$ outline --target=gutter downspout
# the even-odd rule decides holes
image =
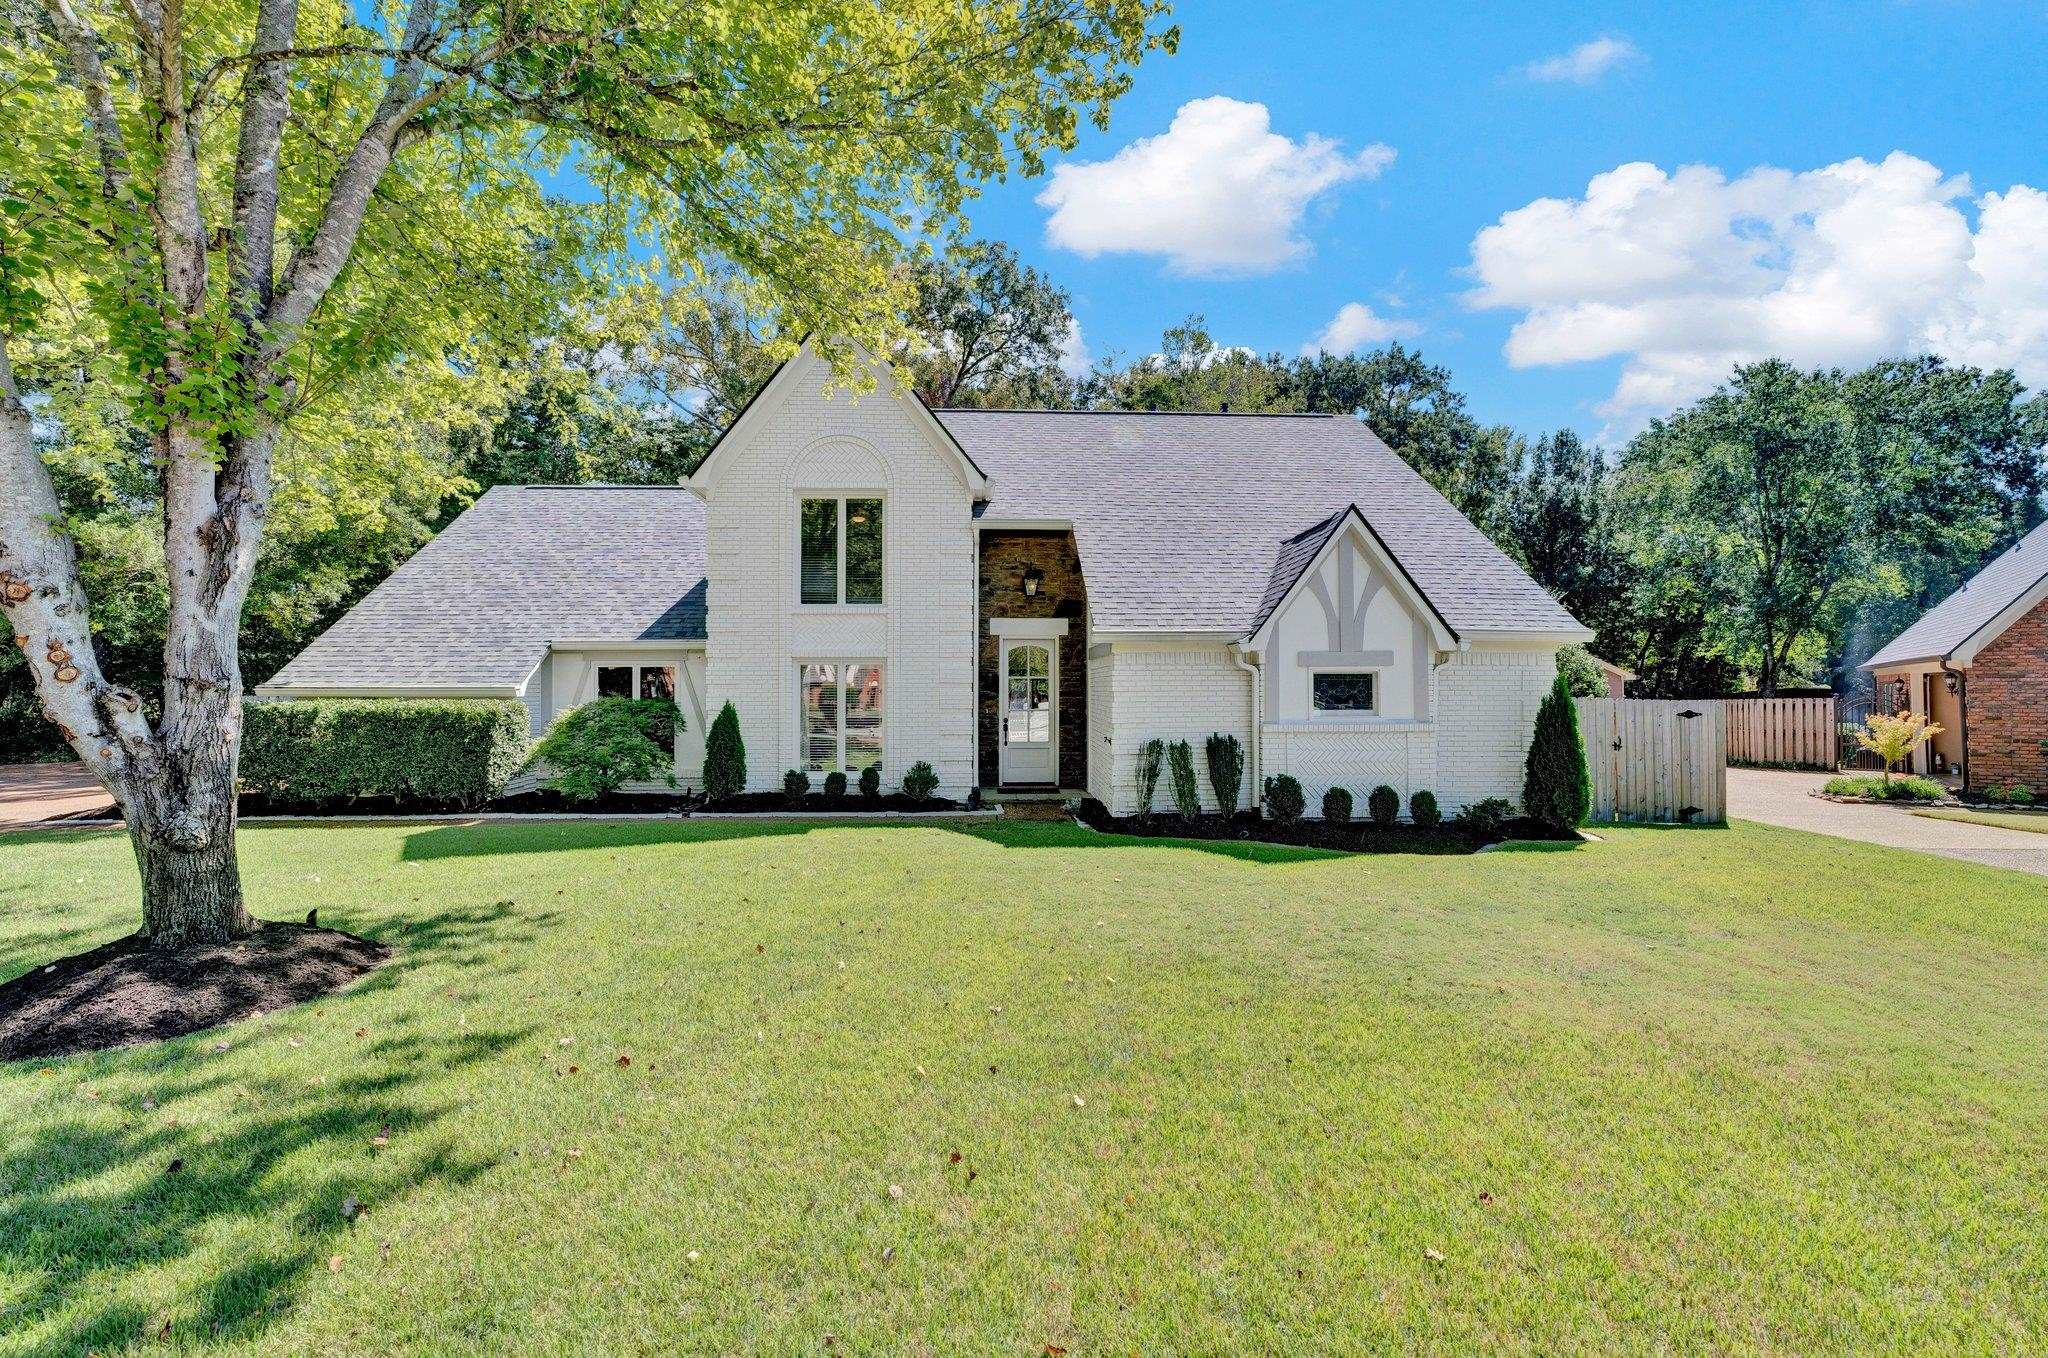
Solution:
[[[1970,749],[1968,731],[1967,671],[1959,671],[1951,668],[1946,657],[1942,657],[1938,662],[1944,675],[1955,679],[1957,687],[1956,692],[1958,698],[1961,758],[1961,774],[1963,790],[1967,792],[1970,788]]]
[[[1232,644],[1231,653],[1234,663],[1251,677],[1251,719],[1249,724],[1248,777],[1249,789],[1255,805],[1263,812],[1263,783],[1261,777],[1261,732],[1263,721],[1263,665],[1248,663],[1242,644]]]

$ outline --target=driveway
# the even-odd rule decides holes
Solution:
[[[0,764],[0,829],[16,828],[54,817],[86,811],[111,811],[113,800],[80,763]]]
[[[1920,851],[1982,864],[2048,875],[2048,835],[1920,817],[1893,807],[1832,802],[1810,795],[1827,781],[1829,775],[1809,772],[1728,768],[1729,817],[1820,833],[1864,842]]]

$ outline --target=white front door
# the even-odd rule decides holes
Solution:
[[[1057,641],[1049,640],[1006,640],[1002,641],[1002,695],[999,773],[1002,784],[1056,784]]]

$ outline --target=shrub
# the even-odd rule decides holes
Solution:
[[[1305,796],[1299,781],[1291,775],[1283,774],[1265,779],[1264,792],[1266,808],[1273,818],[1284,823],[1298,820],[1305,812]]]
[[[1168,761],[1170,777],[1170,789],[1177,812],[1184,817],[1194,817],[1200,814],[1199,792],[1190,744],[1186,741],[1174,741],[1168,749]]]
[[[1441,823],[1442,815],[1436,799],[1431,791],[1425,789],[1416,791],[1410,798],[1409,809],[1411,819],[1416,826],[1427,828],[1436,826]]]
[[[1495,837],[1513,814],[1513,805],[1503,798],[1489,798],[1466,806],[1456,815],[1454,823],[1462,828],[1487,838]]]
[[[307,699],[246,705],[239,774],[245,789],[288,804],[340,806],[363,798],[388,798],[424,806],[474,808],[498,796],[527,758],[530,716],[523,704],[513,699]]]
[[[1324,792],[1321,801],[1321,814],[1325,821],[1342,823],[1350,820],[1353,810],[1353,797],[1347,789],[1340,787],[1331,787]]]
[[[1391,786],[1383,784],[1374,788],[1368,799],[1368,811],[1371,819],[1376,825],[1386,826],[1394,824],[1398,817],[1400,808],[1399,793]]]
[[[912,801],[921,802],[930,798],[938,787],[939,779],[934,769],[928,762],[920,760],[913,764],[903,779],[903,791]]]
[[[1138,815],[1150,816],[1160,776],[1164,752],[1164,744],[1156,738],[1144,743],[1140,748],[1137,772],[1138,788]]]
[[[791,769],[786,771],[783,780],[783,790],[786,795],[793,798],[804,796],[810,789],[810,779],[805,771]]]
[[[823,792],[830,797],[843,797],[847,790],[847,778],[844,772],[835,770],[827,774],[823,782]]]
[[[662,779],[674,787],[673,753],[676,730],[684,724],[673,700],[607,697],[589,701],[562,714],[552,723],[534,751],[534,759],[550,769],[545,785],[576,801],[588,800],[614,793],[626,782]]]
[[[2028,785],[2016,783],[1988,788],[1984,795],[1987,800],[1997,803],[2026,806],[2032,805],[2035,800],[2034,793]]]
[[[715,802],[739,795],[744,789],[746,781],[746,756],[737,713],[732,702],[726,701],[708,731],[703,778],[706,797]]]
[[[1573,700],[1566,680],[1560,674],[1538,711],[1533,739],[1527,757],[1523,804],[1527,814],[1554,826],[1567,829],[1582,824],[1590,813],[1592,796],[1591,779]]]
[[[1884,780],[1889,783],[1894,767],[1904,762],[1917,747],[1944,729],[1923,714],[1903,712],[1893,715],[1873,712],[1864,720],[1863,728],[1853,733],[1858,747],[1880,757],[1884,763]]]
[[[1607,678],[1586,647],[1579,645],[1569,645],[1558,650],[1555,655],[1559,676],[1565,680],[1569,693],[1575,697],[1606,697],[1610,694]]]
[[[1909,775],[1888,779],[1872,776],[1836,776],[1824,784],[1823,791],[1832,796],[1911,801],[1939,801],[1946,797],[1946,788],[1934,780]]]
[[[878,764],[871,764],[860,772],[858,780],[858,788],[863,797],[871,799],[879,798],[881,785],[881,772]]]
[[[1228,818],[1236,813],[1243,778],[1243,760],[1241,744],[1234,735],[1214,732],[1206,741],[1205,754],[1211,783],[1221,814]]]

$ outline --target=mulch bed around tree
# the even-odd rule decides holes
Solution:
[[[386,945],[335,930],[299,924],[260,922],[254,934],[233,943],[159,952],[139,933],[45,965],[0,986],[0,1061],[50,1057],[109,1049],[175,1037],[304,1002],[337,991],[387,962],[392,954]]]

